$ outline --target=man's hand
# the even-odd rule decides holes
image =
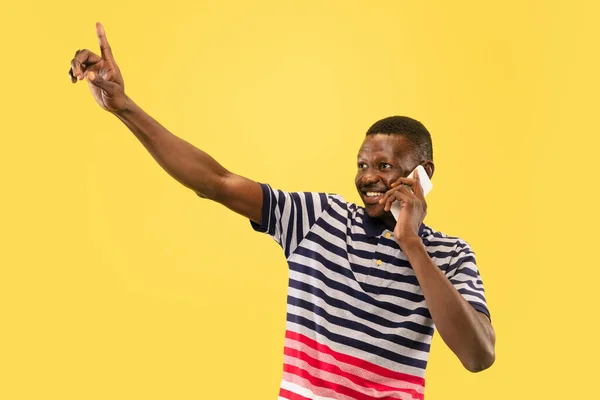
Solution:
[[[69,70],[69,75],[73,83],[85,79],[87,80],[91,91],[98,104],[104,109],[110,112],[117,113],[125,108],[127,101],[127,97],[124,92],[124,84],[122,76],[118,67],[113,57],[111,49],[106,38],[105,32],[101,23],[96,23],[96,30],[101,52],[101,57],[88,50],[78,50],[71,62],[71,67]]]
[[[419,228],[425,218],[427,210],[427,206],[417,171],[415,171],[412,178],[399,178],[396,182],[392,183],[392,189],[389,190],[379,202],[385,205],[384,210],[389,211],[394,201],[399,201],[401,205],[401,209],[394,231],[394,237],[399,244],[404,240],[411,238],[418,237]]]

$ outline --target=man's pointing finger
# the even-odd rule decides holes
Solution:
[[[114,61],[111,49],[106,37],[105,31],[103,26],[99,21],[96,25],[96,31],[101,51],[102,58],[106,60]]]

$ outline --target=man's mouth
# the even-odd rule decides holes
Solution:
[[[363,199],[366,205],[367,204],[376,204],[378,203],[380,199],[382,199],[385,193],[386,192],[380,191],[362,191]]]

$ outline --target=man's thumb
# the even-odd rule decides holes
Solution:
[[[117,83],[106,80],[99,75],[92,71],[86,72],[86,80],[91,83],[105,92],[110,96],[116,94],[119,87]]]

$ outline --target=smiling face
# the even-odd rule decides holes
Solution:
[[[390,212],[384,211],[384,204],[378,204],[381,197],[391,188],[391,184],[401,177],[405,177],[418,165],[421,160],[415,160],[413,144],[405,137],[399,134],[372,134],[367,135],[358,153],[357,164],[358,169],[355,182],[358,191],[364,203],[367,214],[371,217],[380,218],[387,222],[390,218],[394,221],[393,217]]]

